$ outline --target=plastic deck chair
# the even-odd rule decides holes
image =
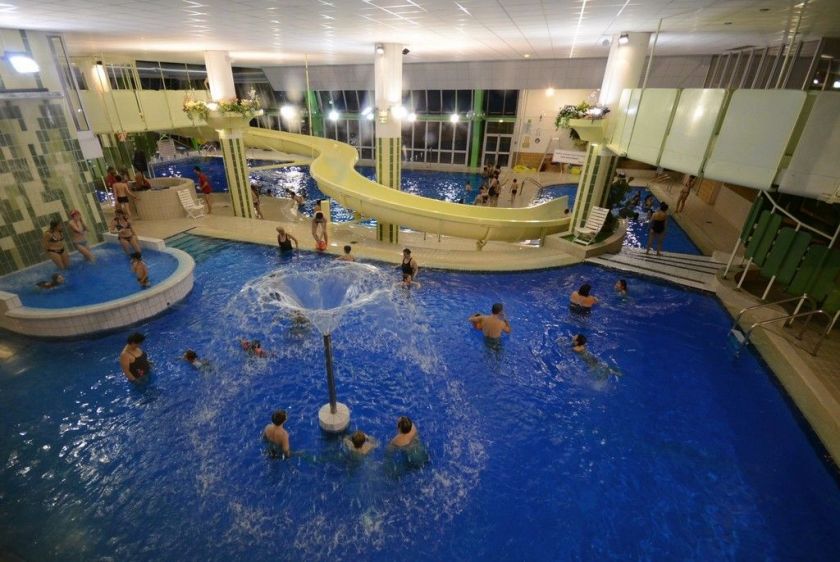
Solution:
[[[751,208],[735,246],[731,254],[723,274],[723,278],[726,278],[733,263],[738,250],[742,243],[745,247],[749,245],[754,235],[756,224],[761,214],[764,210],[764,198],[760,195],[755,201]]]
[[[810,244],[811,238],[810,234],[790,228],[782,228],[779,233],[761,269],[761,276],[770,278],[761,299],[765,300],[773,284],[783,272],[789,275],[783,275],[780,281],[784,284],[789,283],[796,269]]]
[[[189,217],[195,219],[205,216],[204,205],[201,203],[194,201],[188,189],[178,190],[178,196],[182,206]]]
[[[781,224],[782,217],[767,211],[762,212],[762,213],[746,252],[747,261],[742,275],[737,286],[740,289],[753,262],[760,266],[763,264],[768,252],[770,249]]]
[[[601,207],[593,207],[591,210],[583,227],[577,227],[575,230],[576,236],[573,241],[584,245],[588,245],[592,243],[600,232],[604,225],[607,217],[610,212],[608,209]]]

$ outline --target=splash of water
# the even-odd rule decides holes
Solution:
[[[393,289],[393,281],[377,268],[367,264],[335,261],[329,264],[298,268],[291,272],[274,272],[261,277],[244,286],[241,293],[264,312],[276,311],[289,313],[294,317],[303,317],[310,321],[322,335],[330,334],[339,327],[341,320],[348,312],[379,302],[386,302]]]

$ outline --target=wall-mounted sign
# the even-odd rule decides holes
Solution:
[[[582,151],[566,150],[557,149],[553,151],[552,163],[562,163],[578,165],[583,165],[585,162],[585,158],[586,152]]]

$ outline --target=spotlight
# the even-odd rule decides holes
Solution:
[[[289,120],[293,118],[296,112],[295,107],[291,105],[283,105],[280,109],[280,114],[283,119]]]
[[[835,80],[833,83],[832,87],[835,89],[840,89],[840,80]]]
[[[15,71],[21,74],[30,74],[39,72],[40,68],[37,62],[29,56],[20,54],[16,54],[8,56],[8,62],[11,64]]]
[[[820,83],[819,80],[820,79],[814,78],[813,80],[813,84],[816,85],[818,85]]]
[[[407,48],[405,48],[402,50],[402,54],[404,55],[408,55],[410,52],[411,51]]]
[[[392,116],[396,119],[401,119],[405,118],[408,114],[407,110],[404,106],[400,105],[396,105],[391,107],[391,112]]]
[[[331,121],[336,121],[338,120],[340,116],[339,112],[335,110],[331,110],[328,114],[328,119]]]
[[[407,120],[410,122],[415,122],[417,118],[417,116],[415,113],[411,113],[407,116]]]
[[[609,47],[611,44],[611,38],[607,36],[603,36],[599,41],[599,44],[603,47]]]
[[[619,45],[626,45],[630,42],[628,33],[621,33],[618,40]]]
[[[374,117],[373,113],[369,113],[365,115],[365,118],[369,121],[371,121],[375,118]]]
[[[552,87],[550,87],[546,89],[545,94],[547,97],[551,97],[555,95],[555,89]]]
[[[458,123],[460,119],[460,116],[456,113],[454,113],[449,116],[449,121],[452,123]]]
[[[364,116],[372,115],[372,109],[369,105],[362,110],[361,114]]]
[[[375,50],[376,48],[376,53],[381,56],[382,55],[384,55],[385,49],[384,51],[384,46],[381,44],[376,44]]]

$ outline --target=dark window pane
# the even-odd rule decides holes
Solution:
[[[413,124],[414,134],[413,148],[418,149],[425,149],[426,123],[418,121]]]
[[[499,141],[499,145],[498,152],[510,152],[511,141],[511,137],[500,137]]]
[[[505,154],[501,155],[499,155],[496,164],[500,167],[504,167],[508,166],[509,159],[509,155]]]
[[[344,96],[346,105],[346,110],[349,112],[359,112],[359,104],[356,91],[343,91]]]
[[[467,150],[468,140],[468,134],[470,126],[470,123],[459,123],[455,129],[455,135],[454,150]]]
[[[374,143],[374,122],[369,120],[365,119],[359,122],[359,126],[360,146],[373,147]]]
[[[426,91],[422,90],[413,90],[412,93],[412,101],[414,105],[413,110],[416,113],[427,113]]]
[[[454,124],[449,122],[441,123],[440,146],[440,150],[452,150],[453,144]]]
[[[332,103],[332,108],[342,113],[346,111],[346,105],[343,94],[343,91],[332,91],[330,93],[333,104]]]
[[[374,109],[374,98],[372,92],[364,91],[359,91],[358,94],[359,103],[358,106],[358,111],[362,111],[366,108]]]
[[[462,165],[466,165],[467,161],[467,152],[455,152],[453,155],[453,164]]]
[[[505,99],[504,102],[504,114],[506,115],[515,116],[517,110],[518,90],[506,90],[504,94]]]
[[[402,140],[402,144],[403,148],[413,148],[412,143],[412,133],[413,127],[411,122],[403,121],[401,133]]]
[[[373,159],[373,150],[370,148],[363,148],[361,152],[361,156],[360,156],[362,159],[371,160]]]
[[[412,106],[411,95],[411,91],[407,90],[402,92],[402,105],[410,110]]]
[[[348,143],[357,148],[360,146],[359,131],[359,122],[355,120],[347,120],[348,136]]]
[[[440,123],[436,122],[429,122],[425,124],[427,125],[425,137],[425,146],[427,149],[436,150],[438,149],[438,144],[440,137]]]
[[[455,90],[441,90],[442,98],[442,113],[450,114],[456,111],[456,99],[457,99]]]
[[[457,111],[460,113],[464,113],[472,111],[472,90],[457,90]]]
[[[504,91],[496,90],[489,90],[486,92],[485,107],[485,111],[486,115],[502,115],[504,110]]]
[[[432,114],[437,114],[441,113],[441,90],[431,90],[427,92],[427,113]]]

